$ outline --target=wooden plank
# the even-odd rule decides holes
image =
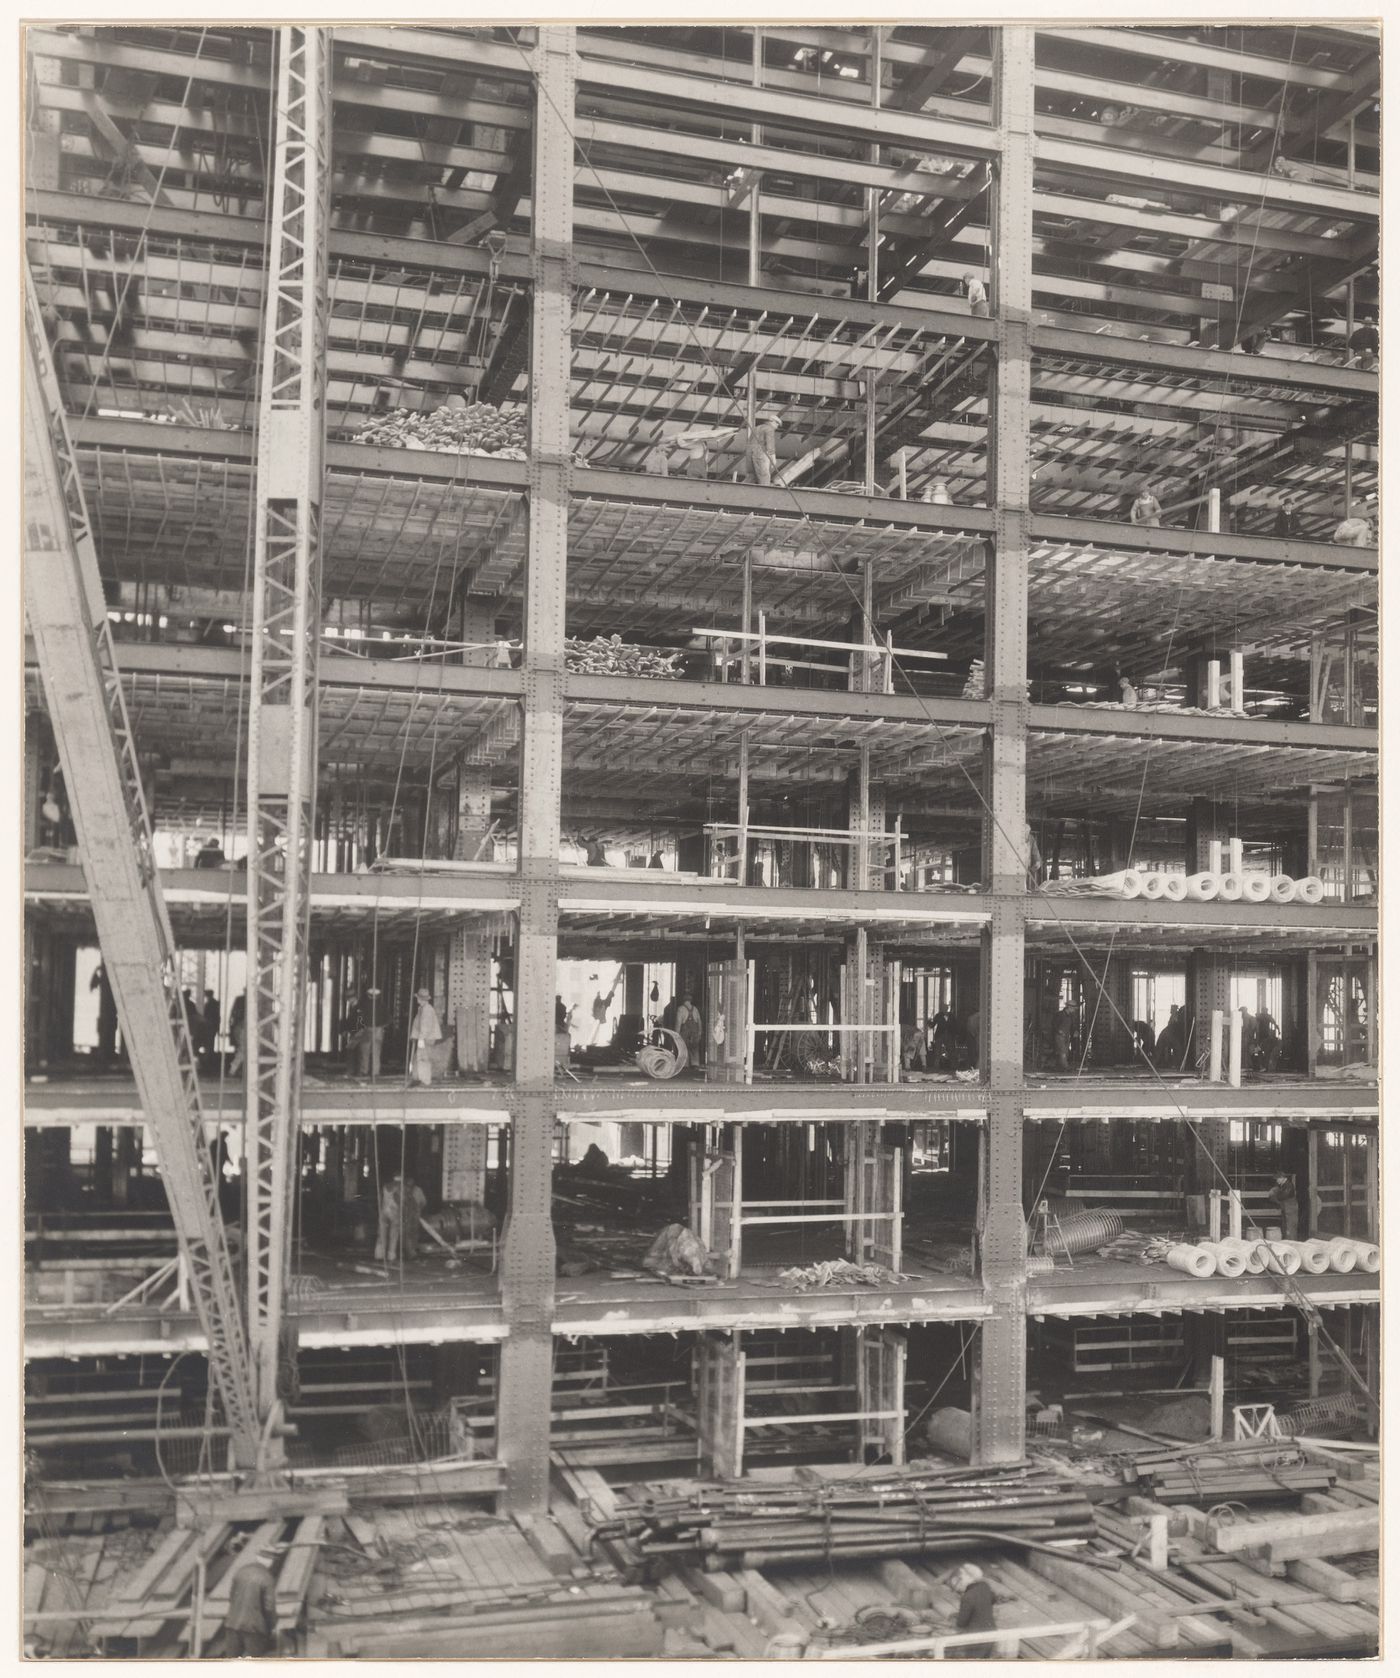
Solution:
[[[242,1492],[215,1499],[212,1504],[188,1502],[181,1505],[180,1524],[204,1526],[209,1519],[231,1522],[265,1521],[275,1517],[290,1518],[326,1514],[345,1515],[349,1510],[349,1498],[344,1486],[328,1486]]]
[[[738,1575],[747,1596],[749,1617],[754,1620],[770,1635],[797,1630],[797,1617],[791,1601],[757,1569],[743,1569]]]
[[[1031,1572],[1060,1585],[1096,1611],[1116,1620],[1126,1614],[1136,1614],[1139,1628],[1156,1648],[1174,1648],[1181,1642],[1180,1628],[1174,1620],[1153,1615],[1139,1597],[1101,1571],[1057,1556],[1036,1551],[1027,1553],[1026,1562]]]
[[[709,1572],[690,1565],[681,1565],[676,1572],[688,1590],[723,1613],[740,1615],[751,1612],[744,1581],[727,1571]]]
[[[291,1547],[277,1576],[275,1592],[278,1630],[290,1630],[300,1618],[309,1586],[319,1555],[326,1519],[324,1515],[317,1514],[306,1517],[300,1521],[290,1540]]]
[[[1322,1559],[1305,1560],[1301,1559],[1286,1563],[1285,1572],[1287,1577],[1307,1589],[1319,1592],[1333,1602],[1348,1603],[1359,1601],[1362,1595],[1362,1581]]]
[[[897,1560],[887,1560],[879,1563],[876,1572],[896,1603],[902,1606],[924,1610],[932,1607],[933,1595],[927,1584],[904,1562]]]

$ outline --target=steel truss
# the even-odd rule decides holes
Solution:
[[[248,756],[247,1103],[245,1180],[247,1185],[247,1310],[259,1413],[267,1420],[277,1412],[285,1294],[289,1268],[296,1116],[300,1090],[315,785],[322,489],[324,461],[328,194],[330,151],[330,44],[326,30],[287,27],[279,31],[274,151],[275,169],[260,389]]]

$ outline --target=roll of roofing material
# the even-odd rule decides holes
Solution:
[[[1220,894],[1220,876],[1209,872],[1200,872],[1188,877],[1186,884],[1186,894],[1188,899],[1193,901],[1210,902],[1216,900]]]
[[[1208,1278],[1216,1273],[1217,1263],[1214,1253],[1200,1246],[1181,1243],[1169,1248],[1164,1259],[1168,1265],[1197,1279]]]
[[[1260,1242],[1249,1240],[1239,1240],[1227,1238],[1218,1244],[1223,1248],[1239,1252],[1245,1261],[1246,1272],[1253,1275],[1262,1273],[1265,1268],[1265,1261]]]
[[[1296,901],[1315,906],[1323,901],[1324,889],[1322,880],[1314,876],[1309,876],[1296,881]]]
[[[1122,872],[1119,890],[1122,897],[1130,899],[1135,899],[1144,896],[1144,884],[1145,876],[1137,870],[1127,869]]]
[[[1357,1268],[1357,1254],[1354,1246],[1349,1240],[1335,1239],[1326,1243],[1330,1269],[1339,1274],[1349,1274]]]
[[[1048,1254],[1061,1256],[1090,1251],[1107,1243],[1123,1232],[1122,1220],[1117,1214],[1105,1212],[1075,1214],[1062,1220],[1048,1231],[1043,1248]]]
[[[1369,1274],[1378,1274],[1381,1267],[1381,1258],[1380,1249],[1376,1244],[1352,1238],[1346,1238],[1357,1254],[1357,1269]]]
[[[1276,1274],[1280,1271],[1287,1276],[1296,1275],[1302,1268],[1302,1258],[1295,1244],[1284,1241],[1270,1241],[1262,1244],[1268,1256],[1265,1265],[1266,1272]]]
[[[1281,875],[1273,878],[1270,884],[1270,901],[1277,903],[1288,903],[1294,901],[1297,893],[1297,884],[1291,876]]]
[[[1330,1255],[1326,1241],[1310,1240],[1298,1243],[1298,1249],[1301,1255],[1304,1273],[1313,1275],[1324,1274],[1330,1267]]]
[[[1219,876],[1219,900],[1223,902],[1239,902],[1243,896],[1243,876],[1232,873],[1228,873]]]
[[[1176,902],[1184,901],[1187,896],[1187,879],[1185,875],[1179,874],[1164,874],[1160,876],[1163,883],[1163,896],[1165,900]]]
[[[1162,899],[1164,894],[1165,877],[1159,873],[1153,872],[1147,872],[1142,877],[1142,896],[1144,900],[1154,901]]]
[[[1269,901],[1271,893],[1271,881],[1268,876],[1256,874],[1248,874],[1241,877],[1242,883],[1243,900],[1250,903],[1259,904]]]
[[[1224,1243],[1215,1243],[1203,1242],[1198,1244],[1201,1251],[1210,1253],[1215,1258],[1217,1274],[1227,1279],[1237,1279],[1247,1273],[1247,1262],[1243,1252]]]

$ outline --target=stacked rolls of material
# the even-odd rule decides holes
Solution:
[[[1303,1261],[1296,1243],[1281,1241],[1267,1241],[1261,1244],[1267,1253],[1266,1270],[1280,1271],[1287,1276],[1295,1275],[1303,1268]]]
[[[1248,1273],[1248,1263],[1244,1252],[1233,1245],[1222,1241],[1218,1243],[1202,1242],[1198,1244],[1200,1251],[1211,1254],[1215,1261],[1216,1273],[1227,1279],[1236,1279]]]
[[[1170,1248],[1165,1255],[1167,1265],[1198,1279],[1205,1279],[1217,1273],[1217,1261],[1215,1253],[1206,1246],[1183,1243],[1178,1243]]]
[[[1355,1251],[1357,1260],[1356,1268],[1368,1274],[1378,1274],[1381,1267],[1381,1258],[1379,1246],[1372,1242],[1348,1237],[1335,1238],[1327,1243],[1329,1249],[1343,1242]]]
[[[1319,1240],[1310,1240],[1297,1243],[1302,1262],[1304,1273],[1315,1275],[1326,1273],[1330,1266],[1330,1256],[1327,1243]]]
[[[1265,1267],[1265,1259],[1259,1249],[1261,1245],[1258,1241],[1228,1238],[1218,1244],[1223,1248],[1237,1253],[1244,1261],[1246,1273],[1252,1275],[1261,1274]]]
[[[1311,905],[1323,902],[1324,882],[1312,875],[1301,879],[1230,870],[1208,869],[1188,875],[1167,872],[1130,868],[1099,876],[1046,881],[1041,889],[1047,894],[1074,896],[1102,895],[1127,899],[1263,904],[1296,902]]]
[[[1329,1266],[1332,1270],[1340,1274],[1349,1274],[1357,1268],[1357,1252],[1352,1243],[1346,1240],[1332,1240],[1327,1243]]]

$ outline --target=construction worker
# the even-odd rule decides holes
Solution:
[[[677,1008],[675,1030],[684,1042],[691,1065],[698,1065],[703,1045],[703,1018],[693,999],[691,992],[685,991]]]
[[[1153,493],[1150,485],[1144,485],[1130,508],[1129,519],[1133,525],[1148,527],[1160,527],[1162,520],[1162,510],[1159,502]]]
[[[351,1014],[351,1043],[355,1052],[355,1070],[358,1077],[378,1077],[380,1073],[382,1050],[386,1027],[377,1021],[375,1001],[381,993],[376,987],[364,987]]]
[[[245,990],[236,998],[231,1009],[228,1024],[228,1034],[234,1053],[233,1060],[229,1069],[231,1075],[236,1075],[242,1071],[244,1065],[247,995]]]
[[[1155,1060],[1159,1069],[1180,1070],[1186,1049],[1186,1027],[1182,1005],[1172,1005],[1168,1021],[1157,1038],[1155,1049]]]
[[[1268,1198],[1279,1211],[1284,1240],[1297,1240],[1299,1230],[1299,1199],[1294,1178],[1286,1174],[1278,1174],[1268,1193]]]
[[[439,1018],[433,1005],[431,991],[424,986],[414,993],[417,1006],[410,1029],[413,1057],[409,1082],[425,1086],[431,1085],[433,1074],[433,1047],[442,1040],[443,1034]]]
[[[1079,1023],[1078,1009],[1072,1004],[1067,1004],[1055,1014],[1053,1025],[1053,1043],[1057,1069],[1068,1072],[1071,1052],[1075,1049]]]
[[[1138,694],[1137,690],[1129,678],[1125,676],[1119,679],[1120,702],[1124,708],[1136,708],[1138,701]]]
[[[1139,1056],[1148,1063],[1152,1063],[1154,1050],[1156,1046],[1156,1036],[1149,1022],[1142,1020],[1135,1020],[1130,1024],[1134,1039],[1134,1058]]]
[[[1347,365],[1360,370],[1377,370],[1379,363],[1379,334],[1374,321],[1368,318],[1356,325],[1348,341],[1349,354]]]
[[[395,1175],[381,1192],[379,1235],[375,1255],[387,1264],[414,1259],[418,1256],[421,1217],[426,1206],[426,1196],[410,1176]]]
[[[230,1658],[260,1658],[274,1653],[276,1629],[276,1578],[267,1561],[259,1556],[236,1564],[231,1574],[229,1604],[224,1621],[226,1653]],[[237,1534],[230,1541],[230,1550],[241,1551],[246,1543],[246,1535]],[[270,1557],[284,1553],[287,1546],[277,1545],[267,1553]]]
[[[994,1597],[980,1567],[968,1562],[951,1577],[950,1584],[961,1593],[955,1624],[957,1632],[992,1631],[996,1630]],[[990,1658],[995,1648],[995,1641],[955,1645],[951,1653],[953,1658]]]
[[[1256,1070],[1266,1073],[1276,1073],[1279,1069],[1283,1047],[1281,1033],[1277,1023],[1267,1009],[1261,1009],[1255,1020],[1255,1050]]]
[[[217,1048],[217,1040],[221,1025],[221,1005],[213,990],[206,987],[202,1012],[202,1040],[203,1052],[208,1056],[213,1056]]]
[[[962,276],[962,285],[969,304],[971,315],[987,318],[990,312],[986,286],[979,276],[969,271]]]
[[[761,485],[771,485],[777,469],[776,449],[778,428],[781,422],[774,416],[763,416],[754,424],[746,451],[747,462],[754,482]]]

